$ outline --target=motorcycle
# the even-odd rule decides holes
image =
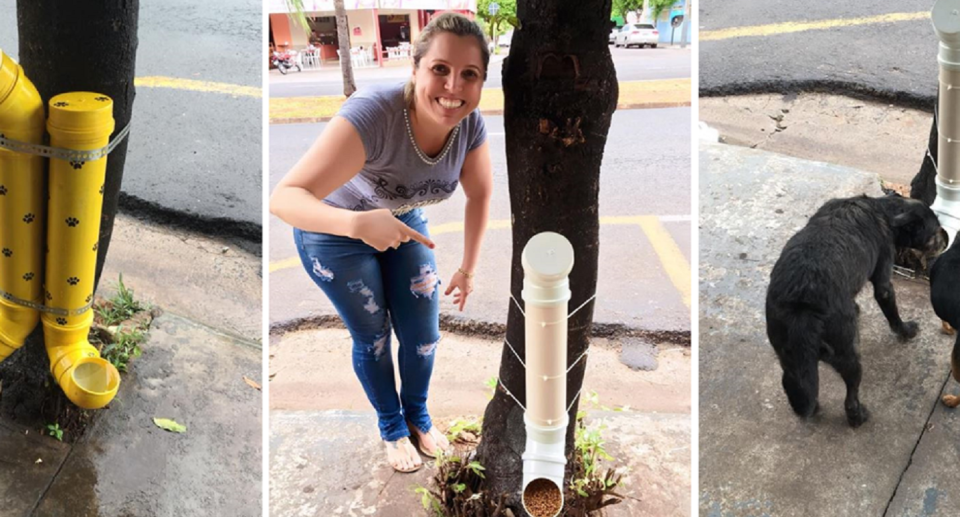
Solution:
[[[279,52],[281,51],[274,51],[272,59],[273,65],[278,68],[281,74],[286,75],[290,69],[295,69],[298,71],[302,71],[301,66],[296,61],[296,53],[291,51]]]

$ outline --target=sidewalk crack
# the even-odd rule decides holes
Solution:
[[[36,515],[39,508],[46,496],[48,492],[60,474],[65,465],[74,452],[76,444],[70,446],[70,450],[59,465],[55,474],[51,477],[49,482],[38,498],[34,506],[29,511],[27,515],[31,516],[31,517]]]
[[[887,503],[881,517],[887,517],[891,505],[904,479],[906,473],[912,464],[912,460],[923,437],[927,431],[933,415],[937,407],[941,400],[940,397],[952,376],[950,372],[948,372],[945,379],[938,390],[932,407],[911,452],[907,464],[903,470]]]

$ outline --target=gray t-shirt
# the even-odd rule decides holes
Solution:
[[[355,211],[364,211],[381,208],[389,209],[397,216],[422,206],[437,203],[451,196],[457,187],[462,167],[468,152],[480,146],[486,139],[485,125],[478,108],[460,122],[458,131],[452,135],[445,146],[446,154],[434,165],[426,164],[415,148],[404,117],[403,83],[392,86],[376,86],[357,91],[344,104],[338,113],[356,128],[364,146],[366,157],[364,167],[355,177],[325,198],[324,202],[330,205]],[[432,161],[437,157],[426,157]]]

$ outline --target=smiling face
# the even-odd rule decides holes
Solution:
[[[478,106],[485,75],[482,54],[475,37],[467,36],[460,36],[444,31],[434,37],[429,48],[413,71],[415,110],[419,119],[428,118],[436,124],[451,129],[456,125]]]

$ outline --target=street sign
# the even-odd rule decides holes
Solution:
[[[490,3],[488,7],[488,11],[491,16],[495,16],[498,13],[499,9],[499,4],[497,3]]]

